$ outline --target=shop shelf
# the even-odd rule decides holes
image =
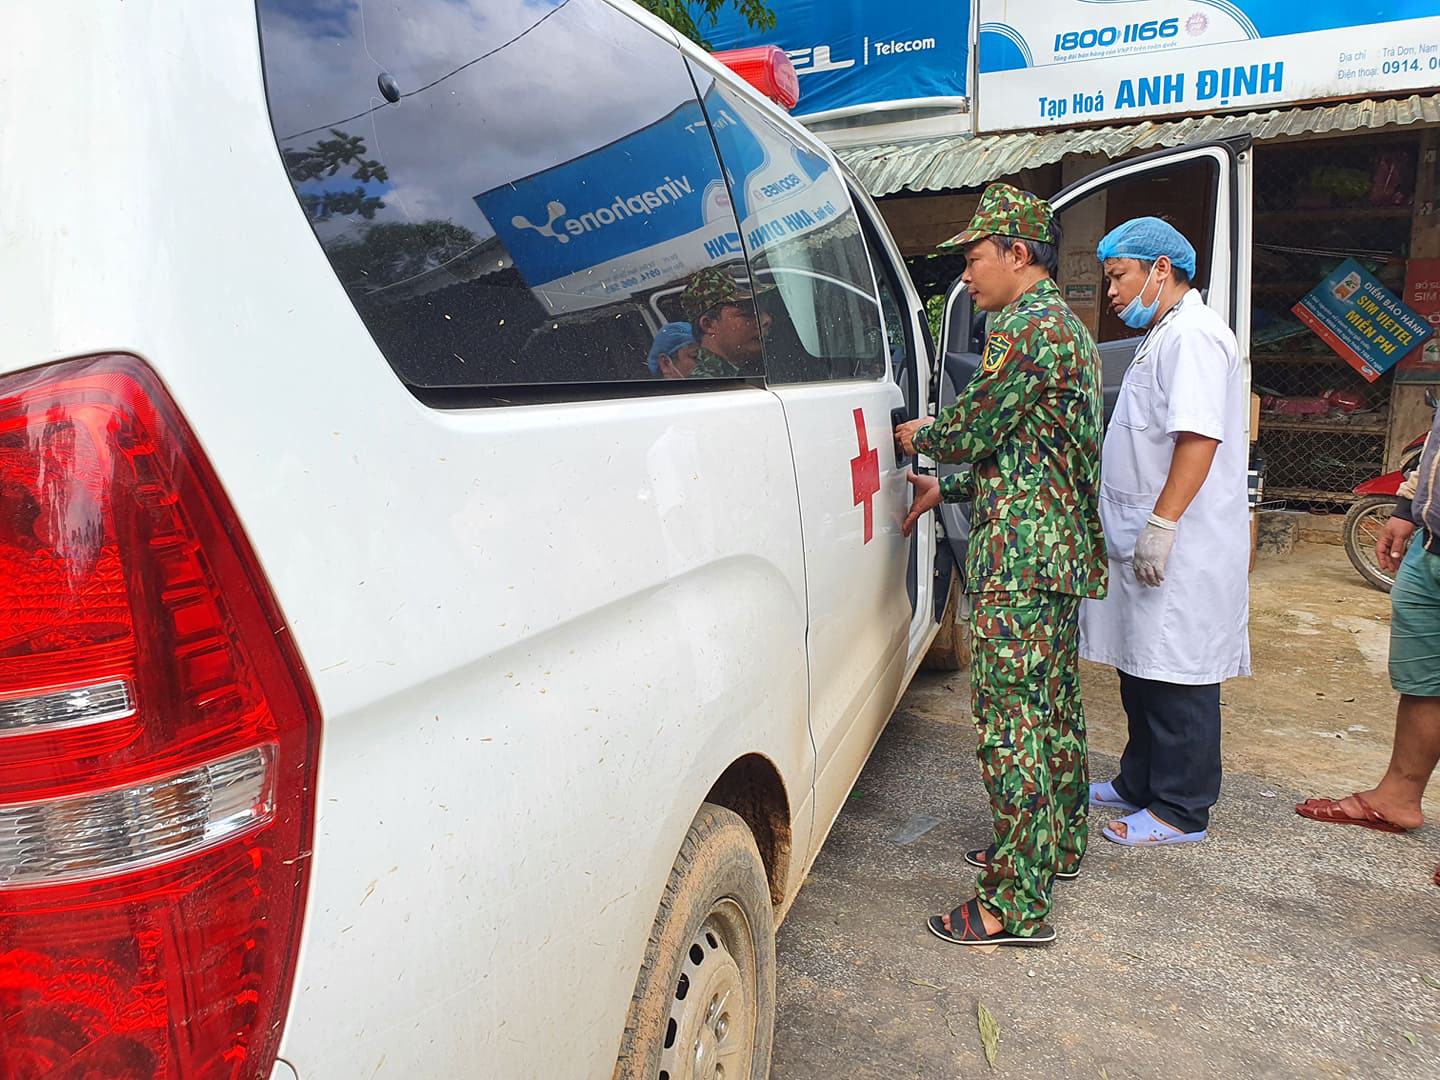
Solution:
[[[1251,287],[1252,293],[1293,293],[1297,301],[1312,290],[1322,279],[1316,278],[1309,281],[1253,281]],[[1383,273],[1376,275],[1377,280],[1393,292],[1399,292],[1404,288],[1403,274]]]
[[[1413,216],[1413,206],[1395,207],[1321,207],[1306,209],[1295,209],[1256,211],[1253,218],[1256,223],[1304,223],[1326,221],[1405,219]]]
[[[1268,363],[1289,364],[1339,364],[1348,366],[1347,362],[1341,357],[1333,352],[1294,352],[1264,353],[1254,352],[1251,356],[1252,365]]]
[[[1262,415],[1259,429],[1261,436],[1267,431],[1306,431],[1373,436],[1386,434],[1388,420],[1383,416],[1349,420],[1315,419],[1301,417],[1283,418]]]
[[[1273,487],[1267,484],[1263,493],[1266,502],[1285,500],[1313,502],[1348,503],[1356,501],[1360,496],[1352,492],[1341,492],[1318,489],[1293,487]]]

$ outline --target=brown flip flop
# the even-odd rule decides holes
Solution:
[[[1348,813],[1339,805],[1344,801],[1319,798],[1308,799],[1296,805],[1296,811],[1300,816],[1325,823],[1350,824],[1390,833],[1406,833],[1410,830],[1392,823],[1372,807],[1358,793],[1351,796],[1364,812],[1365,816],[1356,816]]]

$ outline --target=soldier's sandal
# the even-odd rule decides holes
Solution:
[[[976,849],[963,853],[964,860],[969,864],[983,869],[987,868],[989,859],[993,854],[993,848],[988,849]],[[1071,871],[1056,871],[1055,878],[1063,880],[1072,880],[1079,877],[1079,869]]]
[[[947,942],[970,946],[1002,945],[1025,947],[1043,946],[1052,942],[1057,938],[1054,929],[1043,922],[1034,934],[1027,936],[1018,935],[1004,929],[988,934],[984,927],[978,898],[973,898],[965,904],[953,910],[949,916],[952,929],[945,928],[942,916],[930,916],[927,921],[927,927],[931,933]]]

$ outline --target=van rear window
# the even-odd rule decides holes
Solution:
[[[723,174],[684,60],[676,49],[598,0],[417,0],[413,2],[258,0],[269,109],[289,179],[331,265],[382,352],[405,383],[418,390],[558,384],[602,384],[762,374],[758,350],[752,365],[694,364],[698,347],[674,324],[686,318],[685,289],[699,269],[722,269],[747,305],[748,279]]]

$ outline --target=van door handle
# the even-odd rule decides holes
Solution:
[[[897,427],[911,419],[908,415],[908,411],[904,406],[892,408],[890,415],[892,433]],[[910,455],[905,454],[899,443],[898,439],[895,439],[895,456],[897,467],[903,463],[911,460]]]

